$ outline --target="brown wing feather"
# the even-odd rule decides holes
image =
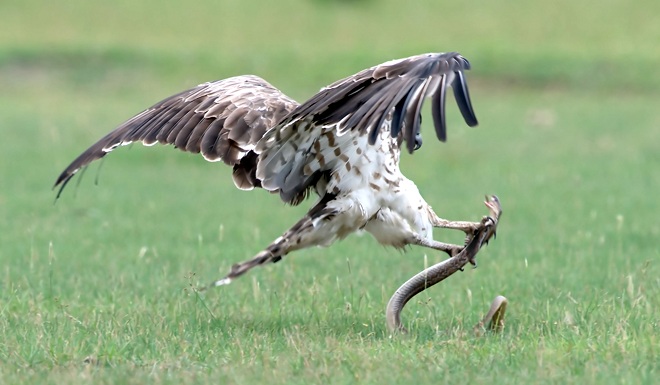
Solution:
[[[284,201],[297,205],[317,183],[320,187],[339,162],[329,154],[318,159],[317,155],[325,152],[325,147],[348,131],[368,134],[368,143],[373,145],[381,130],[390,130],[392,136],[406,142],[409,152],[415,151],[421,123],[419,116],[424,98],[433,94],[432,117],[439,140],[445,140],[445,93],[448,86],[452,87],[459,108],[468,126],[478,124],[471,105],[464,72],[470,68],[469,62],[457,53],[432,53],[391,61],[359,72],[325,87],[301,106],[262,79],[255,76],[241,76],[204,84],[165,99],[126,122],[85,151],[64,170],[54,185],[61,185],[58,195],[77,171],[121,145],[139,141],[147,145],[158,143],[171,144],[184,151],[200,153],[209,161],[222,161],[234,167],[233,178],[237,187],[244,189],[262,187],[270,191],[279,191]]]
[[[248,176],[254,175],[255,157],[251,156],[249,161],[243,163],[242,159],[253,150],[256,143],[264,134],[295,108],[298,104],[261,78],[250,75],[246,75],[203,84],[165,99],[127,121],[86,150],[63,171],[55,182],[55,187],[61,185],[58,196],[76,172],[95,160],[99,159],[119,146],[137,142],[149,145],[157,143],[173,145],[181,150],[194,153],[201,153],[208,161],[221,161],[234,167],[234,177],[237,187],[245,189],[260,186],[259,181]]]
[[[445,93],[448,86],[452,87],[460,111],[469,127],[478,123],[471,104],[463,71],[470,69],[469,62],[457,52],[424,54],[384,63],[338,81],[325,88],[297,108],[258,142],[255,152],[259,154],[256,176],[268,190],[280,190],[281,199],[294,203],[299,201],[319,180],[320,175],[334,172],[333,167],[343,166],[344,162],[337,162],[332,154],[323,158],[323,165],[311,164],[318,161],[315,155],[323,150],[322,139],[341,137],[348,132],[369,134],[369,144],[373,144],[383,128],[389,130],[392,136],[406,142],[408,151],[412,153],[416,148],[416,139],[420,133],[420,112],[425,97],[433,95],[432,114],[437,137],[441,140],[445,140]]]

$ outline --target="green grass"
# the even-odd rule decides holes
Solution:
[[[654,383],[660,372],[660,255],[657,193],[660,189],[660,77],[658,73],[660,26],[653,19],[660,11],[657,1],[555,2],[457,2],[417,1],[408,6],[396,1],[281,1],[268,6],[246,1],[180,3],[72,1],[57,3],[9,0],[0,7],[0,383],[78,384],[207,383],[542,383],[587,384]],[[123,148],[107,158],[100,173],[93,164],[77,188],[73,182],[56,205],[50,188],[57,174],[83,149],[125,119],[163,97],[203,81],[256,72],[300,100],[323,85],[384,60],[421,52],[458,50],[472,61],[471,90],[481,126],[467,129],[452,105],[448,144],[437,143],[427,133],[423,150],[403,158],[403,169],[439,213],[449,219],[477,219],[486,212],[480,201],[484,193],[498,193],[505,210],[497,240],[479,254],[480,268],[458,274],[412,300],[402,315],[411,335],[390,338],[385,328],[384,307],[393,291],[419,269],[444,257],[415,247],[405,254],[379,247],[372,238],[354,236],[329,248],[296,252],[278,264],[259,269],[231,285],[199,296],[190,287],[222,276],[233,263],[251,257],[296,220],[308,207],[286,207],[264,191],[242,192],[233,188],[229,169],[168,148]],[[471,329],[496,293],[511,300],[503,334],[473,337]],[[438,232],[437,237],[458,243],[461,234]]]

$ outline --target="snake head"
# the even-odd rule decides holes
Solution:
[[[485,198],[486,199],[484,203],[488,208],[490,212],[490,216],[497,222],[502,212],[501,204],[499,199],[496,195],[492,195],[490,196],[486,195]]]
[[[490,215],[483,218],[482,223],[486,228],[487,234],[482,243],[487,244],[491,237],[496,238],[496,233],[497,227],[502,211],[501,204],[499,198],[495,195],[487,196],[486,194],[485,199],[486,199],[484,203],[489,210]]]

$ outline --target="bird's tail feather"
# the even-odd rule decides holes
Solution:
[[[244,274],[251,269],[255,267],[266,263],[279,261],[285,253],[282,253],[284,246],[287,242],[281,236],[266,249],[258,253],[256,256],[249,260],[240,263],[234,264],[226,278],[232,280]]]

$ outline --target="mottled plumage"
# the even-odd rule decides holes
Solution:
[[[421,108],[425,97],[432,97],[432,114],[436,135],[443,142],[446,138],[445,115],[446,92],[450,86],[467,125],[478,124],[470,102],[464,71],[470,68],[469,62],[457,53],[432,53],[391,61],[365,70],[329,85],[300,105],[259,77],[246,75],[203,84],[165,99],[127,121],[86,150],[65,169],[54,184],[61,185],[58,195],[78,170],[120,146],[139,141],[146,145],[170,144],[184,151],[202,154],[207,161],[221,161],[233,167],[233,181],[239,189],[261,188],[278,193],[284,202],[297,205],[311,193],[318,195],[318,201],[300,221],[251,260],[233,266],[228,276],[214,284],[225,284],[253,267],[266,262],[275,262],[291,251],[315,245],[325,246],[358,230],[367,230],[381,243],[399,248],[414,244],[454,253],[462,247],[433,241],[432,227],[456,228],[469,233],[478,228],[479,223],[446,221],[438,217],[421,196],[415,184],[403,176],[399,169],[400,148],[404,146],[411,154],[421,146]]]

